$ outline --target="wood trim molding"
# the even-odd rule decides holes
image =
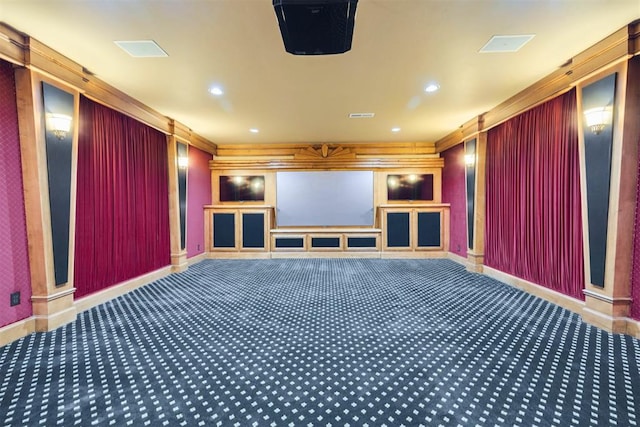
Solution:
[[[146,285],[154,281],[167,276],[171,273],[171,265],[162,268],[132,279],[126,281],[98,292],[81,298],[75,301],[75,307],[78,314],[91,308],[109,301]]]
[[[629,47],[628,51],[630,55],[636,55],[640,54],[640,19],[633,22],[628,26],[629,42]]]
[[[614,297],[586,289],[584,289],[583,292],[585,295],[598,300],[611,304],[626,304],[632,301],[632,297]]]
[[[10,343],[19,339],[27,336],[35,332],[35,319],[33,316],[28,318],[15,322],[0,328],[0,348]]]
[[[72,287],[52,294],[39,296],[35,295],[31,297],[31,300],[35,302],[51,302],[69,295],[73,295],[77,289]]]
[[[290,169],[303,170],[326,170],[371,169],[375,170],[380,169],[395,169],[414,168],[419,169],[440,168],[444,168],[444,159],[440,158],[416,159],[395,158],[391,157],[376,159],[361,158],[356,157],[346,156],[343,158],[324,158],[320,157],[316,159],[310,157],[301,159],[289,158],[291,159],[260,159],[250,160],[245,158],[237,159],[232,159],[228,158],[222,159],[216,157],[208,163],[211,170],[237,170],[241,169],[246,170],[286,170]]]
[[[447,258],[452,261],[465,267],[466,268],[468,267],[468,263],[467,258],[461,256],[457,254],[450,252],[447,253]]]
[[[199,263],[204,260],[208,258],[207,254],[208,253],[204,252],[200,254],[199,254],[187,259],[187,262],[189,267]]]
[[[436,149],[438,153],[442,152],[476,136],[484,129],[484,115],[480,115],[470,120],[462,125],[455,131],[436,142]]]
[[[364,158],[371,157],[378,158],[385,157],[428,158],[438,158],[434,142],[394,142],[380,143],[372,142],[370,143],[332,143],[316,144],[294,143],[262,144],[221,144],[217,146],[216,156],[223,159],[248,160],[273,160],[292,159],[296,156],[300,159],[324,159],[334,157],[343,157],[354,153],[356,158]]]
[[[0,23],[0,58],[12,63],[22,65],[25,63],[25,53],[26,37],[21,33],[5,24]]]
[[[539,297],[547,301],[560,306],[577,314],[581,314],[585,306],[584,302],[534,283],[503,272],[485,265],[483,268],[483,274],[494,279],[511,286],[524,291],[529,294]]]

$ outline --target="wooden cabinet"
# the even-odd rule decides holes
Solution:
[[[205,228],[207,249],[211,257],[230,257],[259,258],[292,256],[313,257],[317,256],[388,257],[434,257],[441,256],[448,251],[449,231],[449,204],[390,204],[377,207],[376,227],[367,228],[339,227],[291,227],[275,228],[274,208],[270,206],[249,205],[245,206],[232,205],[210,206],[205,207]]]
[[[270,251],[268,234],[273,222],[273,208],[269,206],[249,206],[245,207],[231,206],[206,206],[205,211],[205,221],[206,243],[209,251],[214,252],[266,252]]]
[[[326,228],[317,227],[313,228],[283,228],[271,230],[272,252],[339,252],[343,253],[350,252],[359,252],[363,253],[374,252],[379,252],[381,230],[374,228]]]
[[[404,252],[425,251],[448,251],[449,221],[449,206],[442,204],[410,204],[404,205],[392,204],[380,206],[378,215],[383,233],[382,251],[400,251]]]

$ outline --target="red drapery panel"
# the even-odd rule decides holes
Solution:
[[[574,90],[522,114],[488,131],[486,167],[486,205],[485,264],[491,267],[579,299],[583,299],[584,275],[578,145],[577,110],[576,94]]]
[[[167,144],[165,135],[127,116],[85,98],[81,96],[77,178],[77,198],[75,252],[75,275],[76,297],[81,297],[170,264],[170,243],[168,201],[168,173]]]
[[[631,282],[631,295],[632,299],[631,310],[631,317],[637,320],[640,320],[640,161],[638,164],[638,176],[636,198],[636,207],[634,232],[632,269]],[[640,145],[640,141],[638,141],[639,147]]]

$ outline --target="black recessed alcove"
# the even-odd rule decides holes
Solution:
[[[583,88],[582,93],[582,111],[586,111],[592,108],[607,106],[612,108],[612,122],[608,124],[598,133],[594,132],[583,122],[587,201],[587,215],[589,235],[589,257],[591,277],[590,281],[593,285],[604,287],[610,188],[611,157],[613,140],[613,125],[616,113],[614,108],[617,73],[614,73]]]
[[[475,207],[474,203],[475,197],[475,186],[476,166],[475,162],[472,164],[466,164],[465,170],[466,188],[466,196],[468,239],[468,248],[473,250],[474,230],[474,225]],[[476,138],[465,142],[465,155],[473,155],[475,159],[476,147]]]
[[[41,117],[45,124],[45,138],[50,209],[54,267],[55,285],[65,285],[68,281],[69,243],[71,184],[72,178],[71,174],[72,158],[73,130],[75,126],[73,122],[74,112],[74,95],[43,82],[42,84],[43,94],[44,117]],[[48,119],[52,114],[64,115],[72,118],[71,130],[65,134],[54,135]]]

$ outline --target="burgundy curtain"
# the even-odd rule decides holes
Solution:
[[[81,297],[170,264],[167,143],[165,135],[133,119],[81,96],[80,107],[80,129],[78,147],[76,229],[75,246],[75,275],[76,297]]]
[[[583,299],[584,278],[578,144],[577,111],[576,94],[574,90],[522,114],[488,131],[486,167],[486,201],[485,264],[491,267],[579,299]]]
[[[635,224],[634,229],[633,252],[631,283],[631,295],[632,299],[631,308],[631,317],[637,320],[640,320],[640,162],[638,162],[638,176],[636,196],[636,201]],[[638,141],[639,147],[640,145],[640,141]]]

